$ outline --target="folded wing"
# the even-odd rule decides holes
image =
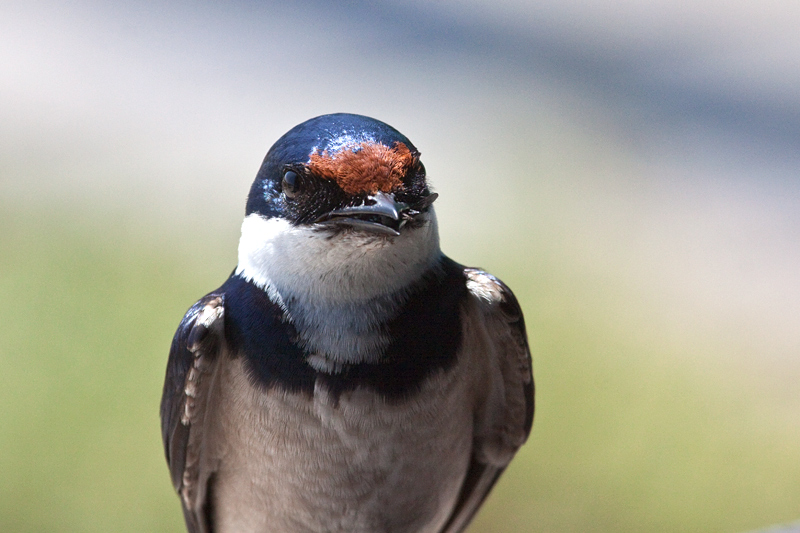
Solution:
[[[515,453],[528,437],[532,426],[534,407],[534,387],[530,354],[522,312],[511,290],[496,278],[480,270],[467,268],[465,273],[471,297],[462,314],[467,343],[475,352],[468,354],[475,362],[471,372],[475,380],[475,433],[470,466],[454,510],[441,533],[456,533],[464,530]]]

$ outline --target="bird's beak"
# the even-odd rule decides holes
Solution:
[[[397,201],[392,193],[378,192],[368,196],[362,204],[335,210],[320,217],[315,222],[319,224],[330,224],[348,226],[362,230],[394,236],[400,236],[400,229],[405,223],[419,212],[407,204]],[[432,203],[433,198],[426,206]]]

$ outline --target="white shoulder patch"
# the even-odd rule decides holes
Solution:
[[[474,269],[466,269],[467,283],[468,290],[478,297],[489,303],[500,303],[503,297],[502,292],[502,286],[494,276],[482,271]]]

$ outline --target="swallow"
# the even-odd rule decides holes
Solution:
[[[270,148],[249,192],[238,250],[238,265],[224,284],[195,303],[182,319],[171,345],[161,403],[162,436],[171,477],[190,533],[269,532],[450,533],[463,531],[530,432],[534,408],[534,387],[530,354],[521,308],[509,288],[489,273],[457,264],[441,252],[431,190],[419,152],[405,136],[384,122],[355,114],[332,114],[315,117],[291,129]]]

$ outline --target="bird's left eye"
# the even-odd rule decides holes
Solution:
[[[300,178],[296,172],[292,171],[286,171],[283,177],[282,184],[282,190],[285,195],[289,198],[293,198],[299,192],[300,188]]]

